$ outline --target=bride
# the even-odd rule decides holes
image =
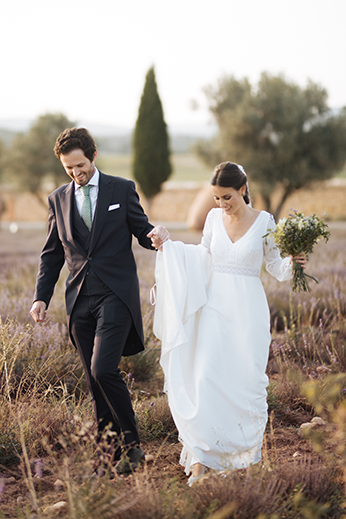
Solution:
[[[187,475],[192,473],[188,481],[190,486],[204,475],[208,469],[221,470],[243,468],[260,461],[263,436],[267,420],[266,390],[268,379],[265,372],[268,358],[270,341],[270,314],[260,275],[263,258],[267,270],[281,282],[292,277],[292,258],[282,259],[272,240],[265,242],[263,235],[276,225],[271,214],[251,208],[246,174],[242,166],[226,161],[215,168],[211,182],[214,198],[219,208],[212,209],[207,216],[200,245],[194,246],[168,240],[162,245],[156,236],[152,236],[153,245],[163,251],[158,253],[155,273],[157,290],[154,324],[154,332],[162,342],[161,363],[164,373],[169,405],[183,446],[180,459]],[[305,268],[305,256],[296,258]]]

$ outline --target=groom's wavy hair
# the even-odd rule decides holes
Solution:
[[[246,204],[250,204],[250,198],[248,184],[247,180],[247,176],[242,166],[232,162],[223,162],[215,167],[212,175],[211,182],[212,186],[226,187],[230,187],[238,191],[242,186],[246,185],[246,191],[243,197]]]
[[[60,159],[60,155],[65,155],[76,149],[81,149],[88,160],[93,161],[94,155],[97,149],[96,144],[93,138],[87,129],[83,128],[68,128],[63,131],[58,137],[55,144],[54,148],[54,152],[57,158]]]

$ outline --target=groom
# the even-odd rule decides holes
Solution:
[[[100,436],[109,423],[117,438],[114,454],[118,474],[130,473],[144,462],[144,453],[141,448],[129,393],[118,367],[122,355],[133,355],[143,350],[143,334],[138,281],[135,262],[131,246],[133,234],[142,246],[148,249],[159,248],[168,236],[168,231],[160,226],[153,228],[142,208],[133,182],[119,177],[108,176],[98,171],[94,164],[97,154],[95,141],[85,128],[71,128],[61,133],[57,139],[54,151],[72,182],[60,187],[48,197],[49,216],[47,238],[41,254],[33,305],[30,312],[36,322],[45,321],[46,312],[62,267],[66,263],[70,272],[66,284],[66,310],[70,337],[79,353],[93,399]]]

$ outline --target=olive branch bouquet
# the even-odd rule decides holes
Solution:
[[[274,229],[268,229],[268,233],[263,236],[266,240],[266,245],[268,237],[273,237],[276,248],[278,248],[282,257],[292,256],[295,257],[302,253],[306,254],[306,259],[308,259],[308,254],[312,253],[314,245],[323,239],[327,242],[330,235],[327,224],[321,219],[314,214],[306,217],[301,213],[294,210],[294,214],[290,214],[288,218],[281,218]],[[308,277],[318,283],[317,279],[305,273],[301,265],[293,259],[293,272],[292,291],[311,291],[308,281]]]

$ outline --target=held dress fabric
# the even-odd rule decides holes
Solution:
[[[281,259],[271,239],[266,246],[263,235],[276,224],[271,214],[262,211],[245,235],[234,243],[230,239],[224,226],[221,209],[212,209],[207,217],[201,245],[195,246],[169,241],[164,244],[163,253],[158,253],[156,268],[157,296],[154,323],[154,332],[162,341],[161,364],[164,370],[166,387],[170,408],[183,445],[180,461],[189,475],[191,465],[197,462],[217,470],[245,467],[260,460],[262,440],[267,418],[266,390],[268,379],[265,373],[270,345],[270,317],[266,296],[259,276],[264,257],[267,270],[280,281],[288,280],[293,276],[289,258]]]

